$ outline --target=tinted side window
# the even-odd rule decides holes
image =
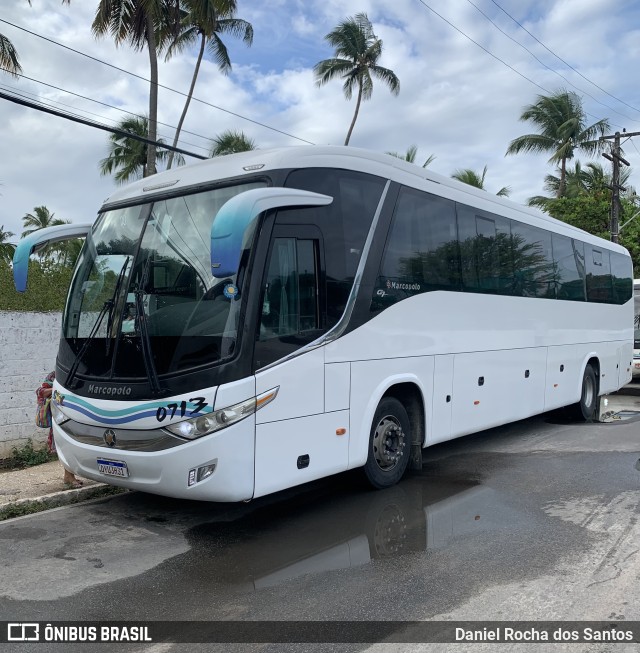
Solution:
[[[512,232],[514,275],[513,295],[527,297],[555,298],[554,265],[550,233],[542,229],[512,220],[511,226]]]
[[[610,252],[611,269],[613,292],[613,302],[619,304],[623,304],[630,299],[633,293],[632,264],[630,258],[622,254],[615,252]]]
[[[587,281],[587,297],[589,302],[606,303],[613,303],[613,291],[611,281],[610,254],[608,250],[595,246],[585,245]]]
[[[292,237],[274,237],[266,270],[263,278],[262,305],[259,328],[255,350],[256,368],[262,367],[291,353],[316,338],[320,334],[321,320],[319,296],[319,242],[314,239]]]
[[[552,234],[553,255],[555,266],[556,295],[558,299],[577,301],[586,301],[584,257],[584,244],[580,242],[562,235]]]
[[[324,239],[326,262],[327,328],[333,327],[343,314],[367,235],[380,199],[386,180],[363,173],[329,168],[309,168],[292,171],[287,177],[286,186],[325,194],[335,198],[331,205],[320,207],[311,207],[278,211],[277,224],[314,224],[321,230]]]
[[[376,292],[383,291],[389,297],[397,300],[419,293],[436,290],[458,290],[460,286],[459,279],[459,263],[454,202],[408,188],[402,188],[399,194],[381,266]]]
[[[465,290],[498,294],[511,294],[513,281],[512,246],[510,232],[510,223],[508,219],[478,210],[457,203],[459,236],[463,286]]]

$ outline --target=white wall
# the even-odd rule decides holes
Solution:
[[[46,444],[48,429],[40,429],[35,426],[36,400],[35,391],[47,374],[54,369],[59,340],[61,324],[61,312],[45,313],[0,311],[0,459],[10,456],[12,447],[22,447],[30,437],[33,441],[35,446]]]

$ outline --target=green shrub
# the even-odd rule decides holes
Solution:
[[[14,285],[12,271],[6,262],[0,260],[0,310],[15,311],[31,311],[40,312],[59,311],[63,309],[72,274],[72,268],[54,264],[43,266],[39,261],[31,260],[29,264],[29,270],[27,290],[24,294],[17,292]]]
[[[28,439],[22,447],[13,447],[11,457],[2,462],[4,467],[12,469],[20,469],[34,466],[49,462],[57,459],[57,455],[49,453],[47,447],[35,449],[32,440]]]

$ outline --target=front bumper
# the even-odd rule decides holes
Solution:
[[[231,502],[252,499],[254,491],[254,464],[255,414],[227,428],[193,441],[180,441],[180,445],[158,450],[144,450],[118,447],[117,441],[128,447],[125,433],[115,429],[116,443],[115,447],[108,447],[103,443],[91,444],[95,427],[86,426],[85,438],[81,435],[82,425],[75,423],[73,437],[57,424],[53,425],[57,452],[63,465],[79,476],[116,486],[170,497],[209,501]],[[98,471],[97,458],[126,462],[129,477],[123,478],[103,474]],[[215,462],[216,468],[212,475],[193,485],[188,485],[190,471]]]

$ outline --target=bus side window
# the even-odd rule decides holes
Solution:
[[[596,246],[588,245],[585,248],[587,280],[587,298],[589,302],[604,303],[613,303],[613,293],[609,251]]]
[[[584,243],[559,234],[553,233],[552,240],[557,298],[562,300],[581,301],[586,301],[584,261]]]
[[[611,270],[613,290],[613,302],[617,304],[624,304],[633,296],[633,272],[630,258],[619,253],[610,251]]]
[[[555,266],[552,253],[552,246],[551,233],[540,228],[512,220],[511,227],[513,250],[514,280],[514,295],[526,297],[555,298]]]
[[[318,337],[321,326],[321,320],[319,296],[319,242],[314,239],[301,239],[293,237],[274,238],[263,284],[261,308],[259,319],[259,331],[257,335],[256,354],[257,367],[264,366],[292,352]]]
[[[457,211],[463,286],[465,290],[473,292],[482,292],[494,294],[513,294],[513,257],[510,224],[508,219],[457,203]]]
[[[382,310],[392,303],[421,293],[438,290],[460,290],[460,267],[454,202],[412,189],[403,187],[400,191],[387,241],[371,306],[372,310]]]

